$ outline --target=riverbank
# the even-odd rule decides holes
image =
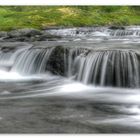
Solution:
[[[7,31],[15,29],[31,28],[40,29],[44,29],[52,27],[58,27],[56,26],[63,27],[70,27],[101,26],[117,26],[136,25],[140,25],[140,17],[139,19],[140,12],[139,7],[129,6],[1,6],[0,9],[0,31]]]

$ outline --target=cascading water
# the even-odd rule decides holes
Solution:
[[[140,87],[140,73],[139,75],[140,67],[140,54],[137,52],[130,50],[94,50],[90,51],[85,49],[82,51],[78,49],[72,49],[70,52],[69,57],[68,74],[69,77],[73,76],[76,80],[81,81],[86,84],[93,84],[101,86],[106,86],[125,87]]]
[[[140,73],[139,75],[140,67],[140,54],[138,50],[128,49],[117,49],[101,48],[84,47],[85,48],[77,47],[57,47],[53,47],[39,48],[20,48],[10,51],[0,51],[0,68],[7,70],[10,72],[16,72],[22,75],[40,74],[48,71],[52,72],[52,67],[57,68],[54,73],[59,73],[57,69],[61,69],[61,73],[67,73],[67,77],[69,77],[82,82],[85,84],[91,84],[99,86],[103,86],[126,87],[140,87]],[[134,29],[118,30],[114,30],[103,28],[98,28],[94,29],[90,28],[81,28],[77,29],[76,28],[72,29],[67,29],[69,30],[64,29],[58,30],[53,30],[49,32],[65,36],[66,35],[72,35],[76,34],[81,35],[87,35],[92,34],[99,32],[107,33],[111,36],[124,36],[135,35],[133,34],[139,35],[139,30]],[[56,56],[61,61],[55,61]],[[65,63],[62,65],[54,63]],[[51,58],[54,61],[50,61]],[[52,52],[56,51],[54,54]]]
[[[16,51],[12,52],[11,51],[5,52],[1,51],[0,54],[0,68],[6,70],[7,68],[9,72],[15,72],[19,73],[23,75],[36,74],[45,72],[46,70],[47,61],[53,49],[53,46],[52,48],[42,49],[35,49],[37,48],[32,49],[28,48],[18,49]]]
[[[104,49],[98,50],[94,49],[82,48],[64,48],[64,50],[67,49],[69,53],[64,52],[63,56],[68,59],[63,62],[62,61],[59,63],[64,63],[63,66],[68,77],[75,79],[75,80],[83,82],[85,84],[91,84],[99,86],[104,86],[125,87],[129,87],[133,88],[136,87],[140,87],[140,73],[139,75],[140,67],[140,54],[138,51],[126,49],[113,49],[108,50]],[[42,74],[49,70],[48,67],[48,62],[50,58],[52,55],[53,50],[58,47],[51,47],[46,49],[42,48],[29,48],[19,49],[14,52],[1,52],[0,55],[1,59],[0,64],[1,69],[8,69],[9,72],[16,72],[22,75]],[[58,53],[54,55],[58,55],[58,60],[59,58],[60,52],[56,52]],[[51,64],[53,68],[55,62],[52,61]],[[60,64],[55,64],[58,65]]]
[[[99,27],[97,28],[82,28],[50,30],[48,32],[52,34],[62,36],[57,40],[39,41],[22,43],[8,42],[4,40],[0,44],[0,103],[1,107],[0,112],[0,132],[13,133],[17,132],[22,133],[58,133],[122,133],[140,133],[140,45],[139,47],[140,41],[139,35],[140,31],[140,27],[127,27],[115,30],[105,27]],[[10,38],[11,41],[14,38]]]
[[[25,75],[29,74],[44,73],[46,71],[46,67],[49,56],[50,56],[53,49],[54,48],[51,48],[47,49],[29,49],[25,50],[20,54],[19,55],[15,61],[15,62],[11,70],[11,71],[15,71],[20,73],[23,74],[27,74]]]

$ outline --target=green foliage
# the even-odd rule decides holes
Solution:
[[[0,30],[9,30],[23,28],[34,28],[41,29],[50,26],[92,26],[113,25],[139,25],[140,23],[140,17],[139,19],[140,12],[140,7],[138,6],[130,6],[132,7],[124,6],[0,6]]]
[[[119,6],[102,6],[101,8],[102,12],[107,12],[107,13],[119,11],[121,7]]]

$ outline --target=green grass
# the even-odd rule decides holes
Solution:
[[[64,26],[68,27],[79,26],[108,26],[115,25],[119,26],[126,25],[140,25],[140,7],[130,6],[132,7],[124,6],[8,6],[0,6],[0,30],[8,30],[24,28],[35,28],[40,29],[45,28],[49,26]]]

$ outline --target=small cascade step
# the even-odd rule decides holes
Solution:
[[[119,87],[123,87],[140,88],[140,51],[132,49],[98,49],[94,49],[74,47],[73,48],[60,46],[56,46],[54,47],[49,47],[45,49],[43,48],[24,48],[6,52],[0,51],[0,70],[6,70],[10,72],[16,72],[22,75],[43,74],[49,71],[51,73],[72,78],[85,84],[89,84],[101,86],[106,87],[106,86]]]

